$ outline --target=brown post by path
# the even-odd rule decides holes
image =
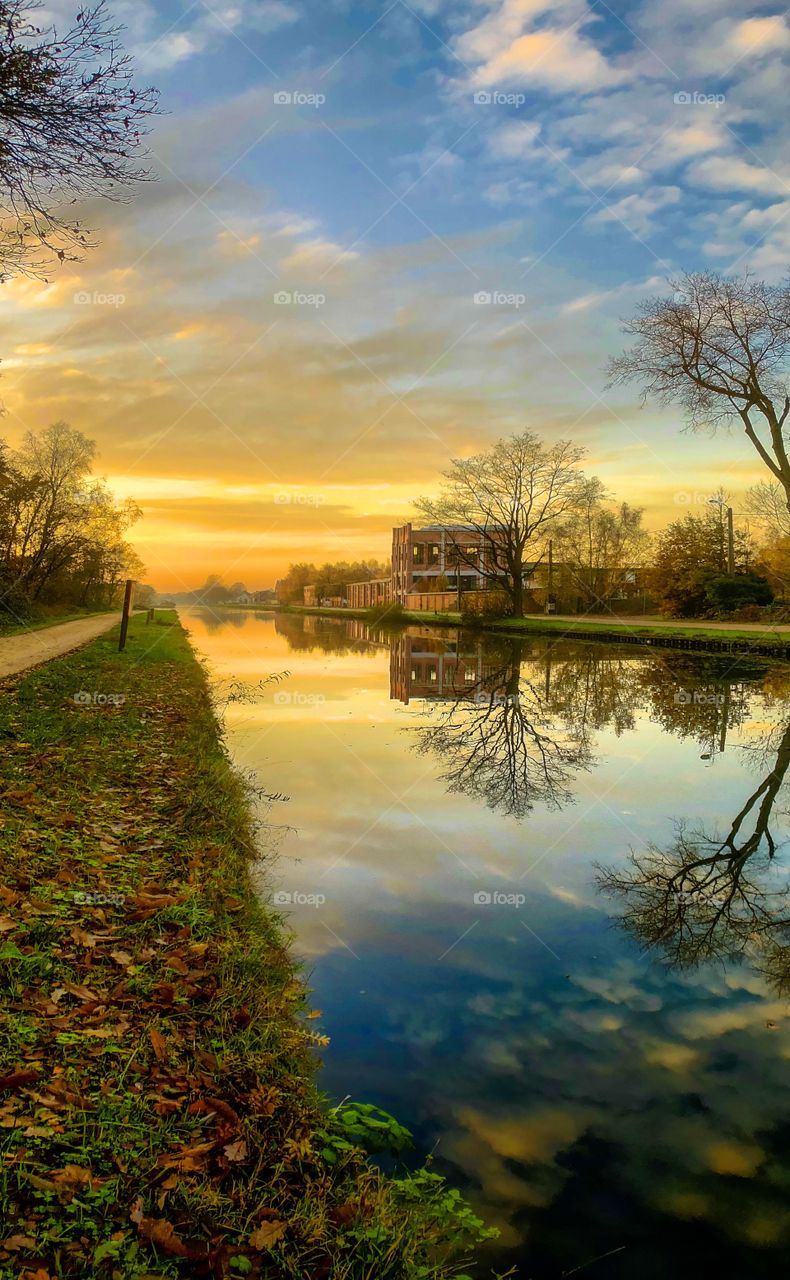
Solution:
[[[133,580],[129,579],[126,582],[118,650],[120,653],[125,648],[131,604],[133,586],[134,584]]]

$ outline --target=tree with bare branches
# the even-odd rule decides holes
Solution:
[[[492,589],[498,588],[507,595],[513,616],[523,616],[525,578],[544,557],[548,538],[561,527],[562,522],[582,501],[586,480],[579,466],[585,450],[565,440],[549,446],[528,430],[503,439],[485,453],[452,460],[439,498],[421,498],[415,505],[434,524],[445,529],[448,546],[459,563],[475,567]],[[475,546],[456,536],[459,528],[476,533]]]
[[[662,403],[678,403],[684,408],[689,426],[696,429],[741,423],[746,435],[782,491],[785,505],[790,512],[790,461],[786,434],[790,412],[788,369],[790,353],[790,282],[773,287],[748,275],[730,280],[712,272],[689,274],[672,283],[675,296],[647,298],[623,330],[636,339],[634,346],[609,363],[611,384],[635,381],[642,386],[644,400],[652,396]]]
[[[120,201],[127,187],[150,177],[144,163],[143,139],[151,116],[157,111],[155,89],[134,87],[132,61],[120,43],[121,28],[113,23],[103,0],[78,12],[71,27],[60,34],[54,26],[40,26],[35,22],[40,8],[38,0],[3,0],[0,4],[0,280],[20,272],[40,276],[51,262],[77,259],[92,242],[92,233],[74,213],[77,202],[98,196]]]

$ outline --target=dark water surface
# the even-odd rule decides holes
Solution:
[[[217,677],[254,683],[274,673],[290,673],[253,704],[231,703],[226,714],[231,752],[267,791],[290,797],[272,808],[269,820],[287,827],[261,892],[283,898],[323,1017],[313,1025],[331,1037],[321,1081],[328,1093],[376,1102],[396,1114],[502,1236],[479,1275],[494,1265],[533,1280],[576,1274],[588,1278],[778,1277],[790,1269],[790,902],[788,886],[790,667],[542,638],[516,642],[418,626],[388,637],[352,620],[184,610],[181,615]]]

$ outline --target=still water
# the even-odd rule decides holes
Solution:
[[[321,1081],[328,1094],[377,1102],[410,1126],[418,1145],[502,1234],[479,1274],[514,1266],[522,1280],[557,1280],[566,1273],[598,1278],[777,1277],[790,1267],[790,898],[788,894],[790,667],[637,648],[536,639],[520,642],[418,626],[388,636],[351,620],[183,610],[182,617],[220,684],[277,677],[253,703],[230,702],[225,716],[235,762],[274,795],[268,820],[280,829],[278,856],[262,873],[261,892],[284,903],[322,1015],[314,1025],[331,1037]]]

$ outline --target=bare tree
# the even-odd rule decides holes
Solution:
[[[102,1],[77,13],[73,25],[60,36],[55,27],[37,27],[38,0],[6,0],[0,3],[0,279],[20,271],[39,276],[53,259],[76,259],[91,242],[91,233],[74,214],[75,202],[97,196],[119,200],[128,186],[150,176],[143,164],[143,140],[149,118],[156,112],[156,90],[135,88],[132,81],[132,62],[119,43],[121,28],[113,24]]]
[[[654,395],[662,403],[679,403],[684,407],[690,427],[715,429],[718,425],[740,422],[750,442],[782,489],[786,506],[790,512],[790,464],[785,433],[790,407],[788,388],[788,355],[790,351],[790,284],[772,286],[745,275],[734,280],[709,272],[686,275],[673,283],[675,297],[647,299],[623,330],[637,339],[633,347],[609,363],[611,383],[634,381],[642,384],[644,399]]]
[[[622,597],[635,567],[642,565],[650,538],[642,526],[643,509],[635,508],[624,502],[615,507],[606,504],[609,496],[600,480],[593,478],[587,483],[581,503],[564,524],[555,551],[561,561],[562,570],[586,609],[605,609],[612,598]]]
[[[585,451],[564,440],[548,447],[529,430],[500,440],[489,452],[451,461],[450,469],[444,473],[445,486],[438,499],[421,498],[415,506],[435,524],[443,527],[457,561],[476,568],[487,583],[506,592],[514,616],[523,616],[525,575],[543,559],[548,538],[583,498],[585,479],[578,465]],[[479,547],[469,546],[466,541],[455,537],[454,528],[460,526],[476,534]]]
[[[769,539],[775,542],[790,538],[790,513],[782,486],[776,482],[761,481],[748,489],[745,496],[745,507],[747,512],[759,525]]]

